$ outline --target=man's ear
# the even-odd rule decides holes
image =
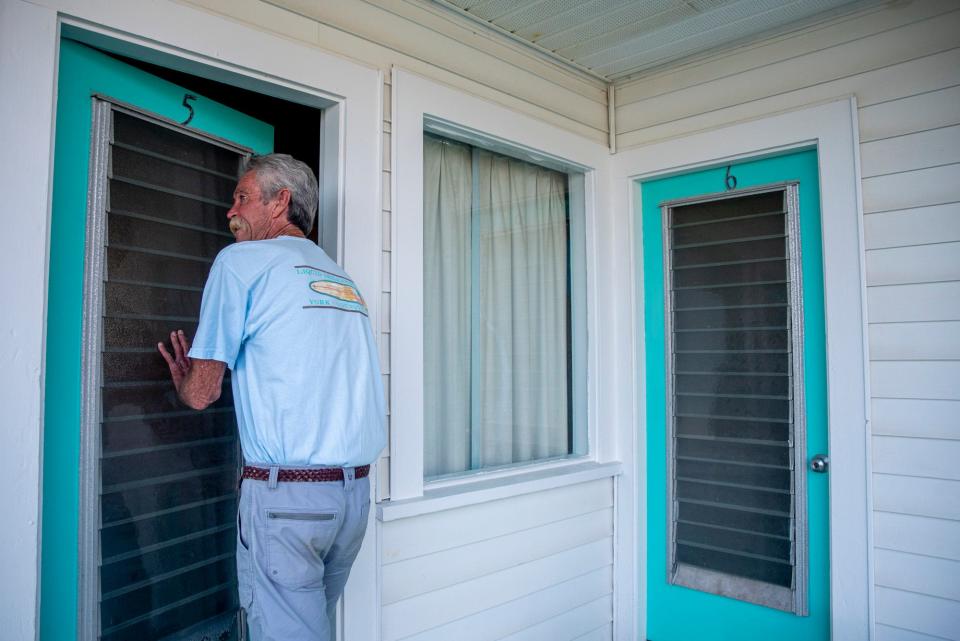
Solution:
[[[291,196],[290,190],[287,188],[281,188],[277,193],[275,200],[275,208],[273,213],[273,217],[276,218],[282,215],[286,216],[290,206]]]

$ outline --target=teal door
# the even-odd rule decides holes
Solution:
[[[61,41],[47,315],[40,638],[47,641],[229,638],[236,603],[233,561],[236,451],[235,422],[228,388],[218,406],[197,415],[178,405],[155,345],[177,327],[193,334],[203,282],[215,253],[232,241],[225,219],[240,161],[252,151],[265,154],[273,148],[273,127],[72,41]]]
[[[642,339],[645,344],[645,373],[647,468],[647,638],[651,641],[729,640],[826,641],[829,637],[828,481],[818,457],[827,455],[825,342],[817,152],[812,149],[642,182],[638,184],[641,238],[637,240],[643,268]]]

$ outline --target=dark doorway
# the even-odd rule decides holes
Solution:
[[[308,164],[319,179],[321,120],[321,110],[194,75],[133,59],[112,54],[115,58],[165,80],[181,86],[273,126],[275,134],[274,147],[275,152],[288,154]],[[315,224],[309,237],[317,243],[319,224]]]

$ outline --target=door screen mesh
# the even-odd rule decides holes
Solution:
[[[758,583],[793,591],[796,578],[796,484],[794,473],[796,372],[795,368],[796,280],[791,263],[787,189],[666,207],[669,402],[671,438],[671,580],[706,570],[718,585],[717,574],[747,579],[746,586],[728,591],[743,595]]]
[[[204,282],[216,253],[233,240],[225,224],[241,153],[115,109],[109,153],[105,277],[103,285],[100,462],[100,627],[103,640],[182,638],[213,638],[229,638],[236,601],[234,549],[238,452],[234,411],[228,377],[219,402],[199,413],[180,404],[155,345],[179,327],[191,338],[195,332]]]

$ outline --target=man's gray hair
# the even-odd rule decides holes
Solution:
[[[274,153],[266,155],[253,155],[242,165],[240,176],[254,170],[261,191],[262,201],[266,203],[276,197],[280,190],[286,188],[290,193],[290,203],[288,213],[288,220],[299,228],[307,236],[313,228],[318,206],[318,185],[317,180],[309,166],[287,154]]]

